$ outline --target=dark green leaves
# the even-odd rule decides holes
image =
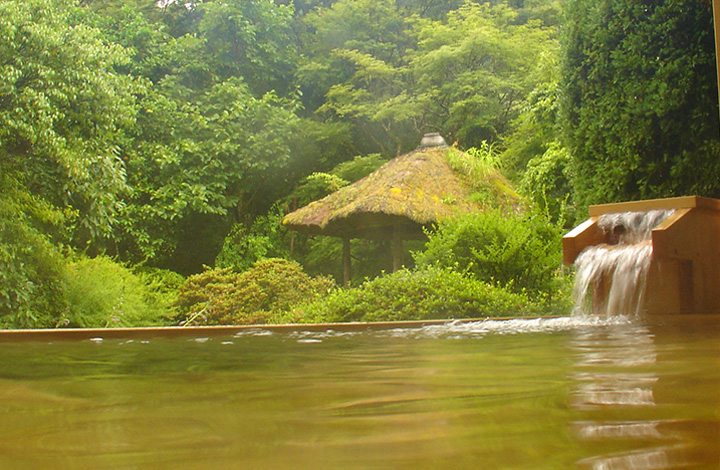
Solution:
[[[563,118],[567,140],[577,168],[575,183],[580,204],[695,194],[710,196],[720,196],[718,159],[720,148],[711,10],[708,2],[684,1],[671,2],[597,1],[576,0],[569,3],[565,53]],[[705,168],[702,175],[693,168]]]

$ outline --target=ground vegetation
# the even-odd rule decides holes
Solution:
[[[562,302],[565,279],[557,259],[560,232],[585,217],[587,205],[621,200],[682,195],[719,196],[720,147],[711,1],[569,0],[210,0],[189,2],[142,0],[0,0],[0,327],[113,326],[176,324],[213,305],[206,322],[296,321],[478,315],[497,313],[520,313]],[[387,276],[389,244],[359,241],[352,248],[355,267],[351,291],[332,290],[327,276],[341,279],[340,240],[290,232],[278,223],[287,213],[359,181],[391,159],[415,150],[424,132],[440,132],[459,158],[449,161],[471,189],[473,203],[494,208],[485,214],[441,221],[425,241],[406,245],[406,270]],[[252,303],[266,294],[267,281],[291,290],[288,278],[322,287],[273,303]],[[236,286],[225,311],[208,297],[189,304],[189,293],[215,285]],[[314,294],[330,290],[326,306]],[[232,312],[239,302],[256,307]],[[493,196],[500,188],[509,204]]]

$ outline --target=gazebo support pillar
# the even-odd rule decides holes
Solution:
[[[714,28],[716,51],[716,60],[718,84],[719,103],[720,105],[720,0],[713,0],[713,8]]]
[[[393,228],[393,235],[391,244],[391,248],[393,263],[393,267],[392,271],[396,272],[402,268],[403,264],[403,247],[401,235],[401,228],[396,224]]]
[[[342,258],[343,266],[343,285],[345,288],[349,287],[352,276],[351,246],[349,238],[343,238],[343,254]]]

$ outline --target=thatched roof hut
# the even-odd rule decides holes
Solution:
[[[368,176],[325,197],[293,212],[285,217],[282,222],[287,228],[311,234],[325,235],[343,238],[346,242],[345,265],[346,279],[349,275],[349,239],[358,238],[393,240],[393,268],[401,267],[401,240],[424,238],[424,228],[453,215],[482,210],[482,205],[470,197],[476,192],[469,175],[453,170],[449,163],[448,153],[463,154],[459,150],[447,147],[441,137],[429,139],[427,135],[423,142],[429,142],[414,151],[391,160]],[[488,180],[497,179],[501,185],[493,184],[502,193],[500,186],[508,187],[507,182],[499,173],[492,171]],[[513,199],[515,193],[510,190],[502,197]]]

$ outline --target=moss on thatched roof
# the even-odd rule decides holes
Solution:
[[[475,175],[451,169],[447,152],[453,152],[455,162],[459,154],[466,155],[453,148],[428,148],[417,150],[393,159],[368,176],[286,216],[282,223],[289,228],[308,233],[350,238],[387,238],[394,232],[402,238],[417,238],[423,236],[423,227],[437,222],[452,215],[482,210],[482,201],[477,200],[477,185],[470,181]],[[491,192],[500,194],[505,192],[511,200],[515,197],[506,180],[493,169],[484,174],[485,186]]]

